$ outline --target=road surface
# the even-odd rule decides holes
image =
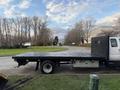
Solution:
[[[0,73],[2,73],[6,75],[29,75],[38,73],[42,73],[39,71],[36,72],[35,69],[36,64],[35,62],[29,63],[27,65],[19,67],[18,69],[17,64],[14,60],[13,60],[11,56],[7,57],[0,57]],[[59,70],[55,73],[60,74],[81,74],[85,73],[83,74],[96,73],[119,73],[119,70],[105,70],[101,69],[103,70],[97,69],[83,69],[77,68],[75,69],[71,67],[73,66],[69,65],[62,65]],[[63,46],[69,49],[65,51],[60,51],[63,52],[68,52],[68,53],[70,52],[77,53],[75,52],[80,53],[90,53],[90,48],[81,47],[77,47]]]
[[[3,73],[9,75],[13,75],[20,74],[18,75],[25,74],[31,74],[35,73],[34,69],[35,70],[36,63],[35,62],[31,63],[28,63],[27,65],[19,67],[18,69],[17,64],[18,63],[14,61],[11,56],[7,57],[0,57],[0,73]],[[90,52],[90,49],[89,48],[77,47],[65,46],[64,47],[69,49],[65,51],[61,51],[64,52],[79,52],[86,53]]]

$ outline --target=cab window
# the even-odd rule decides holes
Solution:
[[[117,47],[118,45],[117,44],[117,40],[115,39],[111,39],[111,47]]]

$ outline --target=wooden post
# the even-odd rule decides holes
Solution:
[[[99,86],[99,79],[98,75],[94,74],[91,74],[90,76],[89,89],[90,90],[98,90]]]

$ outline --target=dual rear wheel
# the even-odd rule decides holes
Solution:
[[[51,60],[45,60],[47,61],[42,61],[40,67],[42,73],[46,74],[50,74],[54,72],[56,67],[56,66],[55,62],[49,61]]]

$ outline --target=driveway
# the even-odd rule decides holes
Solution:
[[[36,64],[35,62],[29,63],[27,65],[19,67],[18,69],[17,64],[12,58],[13,57],[8,56],[10,57],[0,57],[0,73],[2,73],[8,75],[29,75],[39,73],[41,72],[39,71],[36,72],[35,69]],[[81,68],[76,69],[72,68],[72,65],[62,65],[60,68],[56,73],[59,74],[81,74],[85,73],[83,74],[94,73],[117,73],[120,71],[118,70],[107,70],[103,69],[105,70],[97,69],[79,69]],[[68,52],[77,53],[90,53],[90,48],[80,47],[75,47],[67,46],[63,46],[69,49],[65,51],[60,51],[62,52],[66,52],[70,53]]]
[[[0,73],[3,73],[9,75],[14,75],[19,74],[19,75],[23,74],[21,75],[25,74],[24,75],[28,74],[32,74],[36,72],[34,71],[35,69],[36,63],[35,62],[29,63],[27,65],[19,67],[18,69],[17,64],[18,63],[14,61],[11,56],[7,57],[0,57]],[[67,53],[72,52],[82,52],[86,53],[90,52],[90,49],[89,48],[79,47],[64,46],[62,46],[69,49],[65,51],[60,51],[63,52],[69,52]],[[37,71],[38,73],[40,72],[38,71]]]

